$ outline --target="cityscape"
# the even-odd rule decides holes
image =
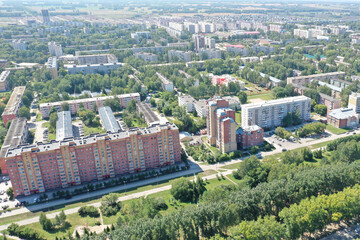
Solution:
[[[309,239],[360,239],[360,52],[360,2],[356,0],[308,1],[261,0],[247,1],[148,1],[80,0],[73,2],[62,0],[40,1],[0,0],[0,239],[63,240],[135,239],[158,240]]]

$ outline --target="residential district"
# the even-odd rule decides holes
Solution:
[[[273,4],[259,0],[250,3],[226,2],[154,2],[80,1],[69,3],[65,1],[17,1],[2,1],[0,8],[0,221],[1,239],[306,239],[355,239],[360,237],[359,217],[360,201],[360,34],[359,3],[338,1],[313,3],[277,1]]]

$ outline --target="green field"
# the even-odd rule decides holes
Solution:
[[[349,131],[349,130],[338,128],[332,125],[328,124],[326,126],[326,130],[327,130],[334,134],[341,134]]]
[[[250,100],[255,99],[261,99],[265,101],[268,100],[273,100],[273,96],[271,92],[267,92],[267,93],[260,94],[248,95],[248,101],[250,104]]]
[[[103,128],[99,127],[90,127],[83,125],[84,133],[85,136],[87,136],[91,134],[100,133],[105,133],[105,130]]]

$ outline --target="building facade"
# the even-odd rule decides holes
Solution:
[[[339,128],[350,128],[357,127],[359,124],[359,115],[351,108],[338,108],[340,109],[335,109],[328,113],[327,118],[327,122],[332,125]]]
[[[45,65],[46,67],[50,72],[52,79],[56,78],[57,76],[58,78],[58,74],[57,67],[58,67],[57,62],[57,58],[55,57],[50,57]]]
[[[121,175],[143,171],[177,163],[181,161],[181,154],[178,128],[173,124],[166,124],[126,132],[103,134],[65,141],[56,141],[46,144],[39,143],[35,145],[19,148],[9,149],[6,155],[6,166],[8,170],[15,196],[30,195],[34,193],[40,193],[49,190],[55,190],[103,179],[112,178]]]
[[[67,69],[68,73],[71,74],[85,74],[83,75],[90,74],[97,74],[95,73],[103,74],[107,74],[111,72],[112,70],[116,70],[117,68],[122,67],[122,63],[106,63],[104,64],[99,64],[79,65],[64,65],[65,69]]]
[[[171,61],[175,58],[177,58],[181,61],[186,62],[190,62],[191,60],[191,53],[189,50],[188,52],[177,50],[169,50],[168,53],[168,57],[169,61]]]
[[[48,47],[50,55],[54,56],[59,57],[63,55],[62,47],[61,44],[57,44],[56,42],[49,42],[48,45]]]
[[[142,59],[143,60],[147,62],[157,62],[158,60],[158,56],[155,54],[144,52],[139,52],[134,54],[136,58]]]
[[[256,125],[255,125],[250,126],[245,128],[239,127],[236,132],[236,136],[238,145],[238,148],[249,148],[263,144],[264,140],[263,141],[263,136],[264,130],[260,127]]]
[[[0,75],[0,91],[7,91],[8,87],[7,83],[7,79],[10,74],[10,71],[4,70],[6,71],[3,71]]]
[[[106,96],[102,97],[91,98],[72,100],[55,102],[47,103],[42,103],[39,105],[40,113],[42,114],[42,118],[49,118],[50,110],[53,106],[57,111],[62,111],[62,107],[65,102],[69,105],[69,109],[71,113],[72,114],[76,114],[78,110],[82,107],[87,110],[93,110],[94,106],[98,108],[103,107],[104,103],[107,99],[111,99],[115,97],[113,96]],[[116,98],[118,98],[122,107],[126,108],[128,103],[130,103],[133,98],[136,102],[140,102],[140,94],[138,93],[129,93],[131,94],[127,94],[117,95]]]
[[[174,89],[173,83],[171,81],[161,74],[157,72],[156,73],[161,82],[163,90],[172,92]]]
[[[248,127],[253,125],[257,125],[262,128],[271,128],[276,127],[282,125],[282,120],[289,112],[293,113],[298,111],[303,122],[310,119],[311,105],[311,99],[307,97],[303,96],[298,96],[296,97],[291,97],[280,99],[249,104],[241,105],[242,111],[241,115],[242,121],[242,126],[244,129]]]
[[[14,50],[19,50],[23,51],[27,49],[27,46],[26,42],[21,39],[14,39],[12,42]]]

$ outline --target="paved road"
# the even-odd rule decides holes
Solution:
[[[164,186],[137,193],[130,194],[126,196],[121,197],[117,200],[121,201],[124,201],[138,198],[152,194],[164,191],[169,190],[171,189],[171,185],[167,185],[165,186]],[[26,225],[38,222],[39,221],[39,217],[35,217],[31,218],[15,222],[17,224],[21,226],[22,225]],[[65,215],[77,213],[80,207],[76,207],[64,211]],[[57,215],[61,213],[59,212],[61,211],[45,215],[50,219],[53,219]],[[213,174],[205,177],[202,178],[204,179],[213,179],[217,178],[217,174]],[[0,231],[2,231],[6,229],[11,224],[0,225]],[[101,203],[100,202],[96,202],[96,203],[89,204],[89,206],[100,207]],[[222,172],[223,176],[227,175],[232,174],[232,170],[227,170],[226,172]],[[193,170],[189,170],[188,173],[194,172]],[[159,176],[159,180],[160,182],[160,178]]]

